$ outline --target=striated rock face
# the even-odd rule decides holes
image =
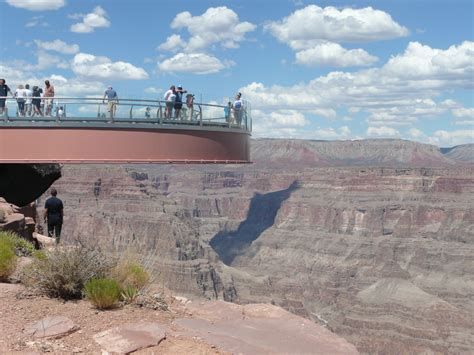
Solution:
[[[443,149],[444,152],[447,157],[458,162],[473,163],[474,163],[474,144],[466,144],[464,145],[456,146],[452,148],[449,148]]]
[[[272,303],[326,326],[352,343],[362,352],[423,352],[456,353],[473,351],[474,273],[474,166],[465,163],[458,164],[435,147],[403,141],[389,140],[350,142],[321,142],[280,140],[258,140],[253,142],[253,159],[258,163],[242,166],[66,166],[62,178],[55,185],[66,205],[64,232],[67,241],[77,237],[122,248],[134,243],[154,254],[157,277],[175,291],[242,303],[265,302]]]
[[[43,194],[50,186],[53,182],[60,178],[61,174],[61,169],[59,164],[0,164],[0,195],[10,202],[18,206],[24,206],[32,202]]]

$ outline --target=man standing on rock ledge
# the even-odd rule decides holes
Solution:
[[[47,199],[45,203],[44,220],[47,224],[48,228],[48,236],[53,238],[53,233],[55,234],[56,244],[59,244],[61,231],[63,220],[63,204],[61,200],[57,196],[57,190],[54,188],[52,188],[50,194],[51,192],[51,197]]]

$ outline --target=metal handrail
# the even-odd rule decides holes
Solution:
[[[110,123],[119,122],[166,124],[177,124],[184,125],[189,124],[202,126],[209,125],[218,125],[223,127],[238,128],[251,132],[252,123],[250,112],[250,104],[245,103],[237,116],[239,122],[235,122],[233,112],[226,116],[224,112],[228,105],[223,105],[195,102],[189,107],[186,102],[182,102],[182,107],[179,113],[179,117],[174,117],[178,112],[172,108],[172,117],[165,117],[163,108],[166,107],[166,101],[162,100],[123,98],[117,100],[116,107],[122,107],[129,106],[128,115],[121,113],[115,114],[111,112],[105,117],[101,109],[102,105],[106,105],[109,100],[102,97],[61,97],[32,97],[31,101],[40,99],[44,105],[45,100],[52,100],[52,106],[56,108],[54,116],[52,107],[48,107],[49,116],[39,115],[27,115],[20,112],[18,105],[16,118],[8,115],[8,106],[6,104],[2,121],[0,113],[0,127],[2,122],[13,122],[29,120],[33,126],[36,121],[61,123],[62,122],[97,122],[106,121]],[[97,117],[84,116],[78,107],[76,115],[74,111],[74,105],[79,105],[81,108],[97,104]],[[18,101],[13,97],[0,97],[10,103]],[[205,109],[214,114],[210,117],[204,116]],[[145,115],[145,112],[150,112],[149,116],[139,117]],[[142,114],[137,116],[136,112],[143,112]],[[156,111],[156,118],[151,113]],[[216,113],[220,110],[222,115]],[[62,111],[59,115],[60,107]]]

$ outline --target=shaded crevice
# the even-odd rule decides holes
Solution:
[[[292,192],[299,188],[299,184],[296,180],[286,189],[272,192],[265,194],[256,193],[252,199],[246,219],[241,223],[236,231],[221,231],[214,236],[210,241],[210,245],[226,265],[231,265],[235,258],[239,255],[244,254],[253,242],[259,238],[264,231],[273,226],[277,214],[283,202],[289,198]]]

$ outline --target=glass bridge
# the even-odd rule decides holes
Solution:
[[[56,97],[50,105],[44,98],[38,99],[37,105],[19,105],[15,99],[6,97],[6,107],[0,115],[0,163],[178,163],[250,163],[250,139],[252,128],[251,110],[250,103],[244,101],[241,109],[237,111],[228,106],[189,102],[184,102],[180,110],[165,107],[167,102],[156,100],[122,99],[111,103],[101,98],[80,98]]]

